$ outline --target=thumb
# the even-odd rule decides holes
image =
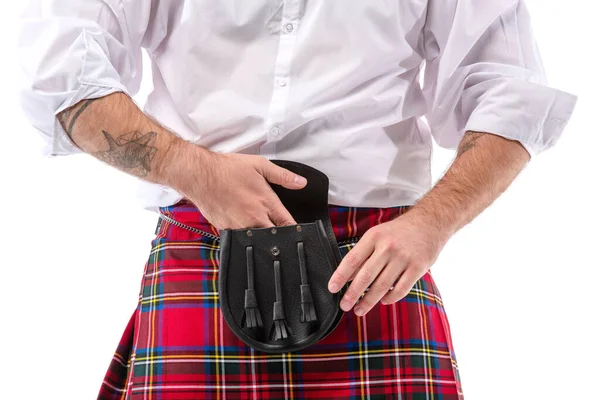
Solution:
[[[308,181],[303,177],[277,165],[268,160],[262,165],[262,170],[260,171],[267,181],[284,187],[288,189],[300,189],[304,187]]]

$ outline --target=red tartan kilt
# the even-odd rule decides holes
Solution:
[[[406,297],[392,305],[377,304],[365,316],[359,317],[351,311],[345,313],[335,330],[319,342],[299,352],[280,354],[261,353],[246,345],[231,332],[221,314],[218,298],[218,241],[197,234],[164,221],[152,243],[141,286],[140,300],[122,337],[102,384],[98,399],[363,399],[463,399],[448,323],[439,292],[429,271],[420,279]],[[406,211],[408,207],[374,208],[343,207],[330,205],[330,214],[336,237],[340,240],[364,234],[371,226],[390,220]],[[217,231],[188,200],[183,199],[177,204],[159,209],[163,214],[185,224],[218,235]],[[341,245],[340,250],[343,257],[351,249],[351,245]]]

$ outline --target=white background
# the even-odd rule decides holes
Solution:
[[[550,85],[580,96],[574,115],[556,146],[533,160],[504,195],[450,241],[433,269],[449,316],[458,362],[467,400],[510,399],[600,399],[599,258],[600,205],[599,184],[600,133],[598,127],[600,83],[598,57],[600,33],[597,4],[588,0],[529,0],[529,7]],[[123,330],[135,307],[143,269],[154,234],[156,215],[133,205],[132,178],[86,155],[49,158],[39,157],[40,139],[21,114],[16,95],[15,20],[23,4],[7,1],[0,6],[0,35],[2,54],[0,65],[0,169],[1,173],[0,220],[0,399],[94,399]],[[440,177],[452,158],[453,152],[435,149],[434,178]],[[142,105],[151,83],[147,73],[144,88],[136,98]]]

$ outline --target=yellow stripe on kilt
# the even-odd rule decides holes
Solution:
[[[344,352],[322,354],[299,354],[287,353],[290,359],[323,358],[354,356],[358,356],[378,354],[388,354],[392,355],[396,353],[403,355],[424,355],[443,357],[450,357],[450,351],[436,350],[428,348],[414,348],[402,348],[397,351],[381,350],[352,351]],[[152,361],[164,359],[231,359],[236,360],[249,359],[261,359],[266,360],[271,359],[274,361],[281,361],[281,355],[231,355],[195,355],[192,354],[188,355],[170,355],[138,357],[135,359],[138,361]]]

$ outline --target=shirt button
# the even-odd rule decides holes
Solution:
[[[270,133],[275,136],[279,135],[281,131],[281,129],[279,127],[275,126],[270,129]]]
[[[285,79],[278,79],[277,81],[277,85],[280,87],[284,87],[288,84],[287,83]]]
[[[291,23],[287,23],[285,26],[286,31],[289,33],[291,33],[294,29],[294,25]]]

